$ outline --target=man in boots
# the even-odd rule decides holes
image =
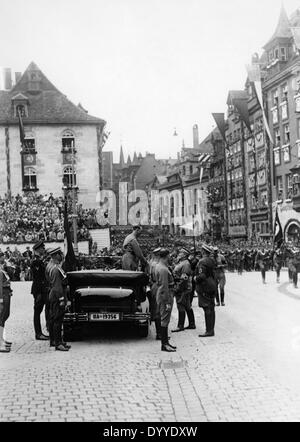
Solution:
[[[173,304],[174,279],[172,274],[168,267],[169,257],[169,251],[166,249],[161,249],[159,253],[160,258],[158,264],[156,265],[157,291],[156,296],[157,304],[159,311],[161,323],[161,351],[172,352],[176,351],[176,347],[170,345],[168,335],[168,326],[170,321]]]
[[[45,307],[45,315],[46,325],[48,329],[49,323],[49,312],[48,289],[48,284],[46,280],[45,271],[45,264],[44,260],[45,254],[45,248],[43,240],[39,240],[33,247],[34,257],[31,263],[32,282],[31,293],[34,298],[34,316],[33,320],[34,324],[35,336],[36,340],[49,340],[49,336],[42,333],[41,322],[40,315]]]
[[[12,293],[10,279],[8,273],[6,272],[5,261],[5,257],[4,253],[0,252],[0,353],[10,353],[12,343],[4,339],[4,332],[5,324],[10,315],[10,306]]]
[[[226,281],[225,272],[225,268],[227,264],[224,256],[220,253],[218,248],[216,247],[212,250],[214,250],[214,258],[216,265],[215,275],[215,279],[217,284],[217,292],[216,305],[220,307],[220,299],[221,297],[221,305],[225,307],[224,297],[225,299],[225,287]],[[220,292],[220,298],[219,296],[219,291]]]
[[[159,254],[161,250],[160,247],[155,249],[152,253],[152,258],[149,263],[149,273],[150,279],[151,299],[150,307],[151,315],[151,320],[155,322],[156,334],[156,340],[161,340],[161,322],[158,308],[156,300],[157,288],[157,282],[156,267],[160,259]]]
[[[185,330],[184,324],[186,313],[188,318],[189,323],[187,329],[195,329],[195,321],[194,314],[193,310],[191,306],[192,276],[192,270],[190,261],[188,259],[190,252],[184,248],[180,250],[178,258],[179,262],[174,269],[174,276],[177,283],[175,294],[178,311],[178,324],[176,329],[171,332],[180,332]]]
[[[217,295],[217,285],[215,279],[215,272],[216,264],[212,256],[213,251],[211,247],[206,244],[202,245],[203,258],[199,260],[197,268],[197,274],[195,277],[196,287],[196,291],[198,295],[198,299],[199,307],[203,308],[204,312],[205,320],[206,330],[204,334],[200,334],[199,337],[209,337],[214,336],[215,318],[215,299]]]
[[[50,289],[49,297],[50,309],[49,326],[50,342],[50,346],[55,346],[55,349],[61,351],[67,351],[72,347],[63,341],[62,330],[63,321],[67,299],[66,293],[67,285],[67,280],[66,275],[62,269],[61,266],[63,260],[63,256],[60,248],[58,247],[48,252],[50,253],[51,259],[46,268],[46,277],[49,283]]]

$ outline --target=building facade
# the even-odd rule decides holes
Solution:
[[[224,141],[220,135],[219,130],[215,129],[210,135],[207,141],[212,147],[212,152],[209,165],[209,176],[207,189],[208,193],[207,197],[208,201],[207,211],[211,216],[211,234],[212,240],[221,240],[227,237],[228,233],[227,218],[227,206],[226,183],[225,145]]]
[[[36,192],[43,194],[53,193],[54,196],[62,196],[74,184],[77,189],[78,201],[86,207],[97,207],[96,196],[100,187],[102,151],[102,135],[105,121],[89,115],[81,106],[77,106],[70,102],[46,77],[35,63],[31,63],[24,73],[11,89],[0,91],[0,196],[16,195],[21,193]],[[25,138],[22,147],[20,141],[20,131],[19,114],[23,125]]]
[[[229,239],[245,239],[249,237],[248,222],[248,217],[246,175],[246,167],[244,147],[245,126],[241,117],[235,105],[235,100],[242,100],[247,103],[247,95],[245,91],[230,91],[227,102],[228,110],[226,130],[226,171],[227,175],[226,179],[227,187],[226,191],[227,199],[227,208],[228,214],[227,218],[228,226],[227,231]]]
[[[245,129],[245,135],[244,146],[246,165],[246,174],[247,178],[246,183],[247,188],[246,192],[247,196],[249,237],[255,240],[269,240],[272,236],[273,232],[272,223],[272,198],[270,168],[270,156],[268,140],[266,135],[263,117],[263,112],[257,97],[253,84],[248,79],[246,85],[246,89],[248,97],[248,101],[247,105],[249,114],[250,130]]]
[[[300,205],[297,196],[297,167],[300,156],[300,66],[299,46],[293,29],[300,26],[300,14],[298,10],[289,19],[285,10],[282,6],[278,23],[274,34],[264,47],[264,53],[261,59],[261,67],[263,71],[263,89],[270,128],[274,141],[271,152],[271,176],[273,207],[273,215],[277,207],[286,240],[300,241]]]

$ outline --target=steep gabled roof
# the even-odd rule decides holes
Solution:
[[[273,35],[266,45],[263,47],[266,48],[276,39],[285,38],[290,38],[292,37],[292,33],[290,27],[290,22],[286,11],[284,7],[284,5],[282,5],[279,18],[277,25],[277,26]]]
[[[0,123],[17,123],[17,119],[14,115],[14,110],[12,104],[12,99],[20,96],[20,94],[25,95],[28,100],[28,117],[24,117],[23,124],[45,123],[49,124],[53,123],[72,124],[104,124],[106,121],[90,115],[82,109],[74,104],[52,84],[33,61],[28,67],[16,85],[9,91],[0,91]],[[34,73],[38,79],[31,80]],[[37,86],[35,90],[32,86],[33,81]]]

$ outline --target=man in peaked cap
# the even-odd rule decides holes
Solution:
[[[126,236],[123,245],[123,249],[124,253],[122,259],[122,270],[138,271],[139,262],[143,266],[147,266],[147,262],[144,256],[139,244],[137,240],[138,236],[140,235],[142,230],[141,226],[133,226],[133,232]]]
[[[217,285],[215,279],[215,273],[216,263],[212,257],[212,253],[213,249],[206,244],[202,245],[203,258],[199,260],[197,267],[195,279],[196,285],[196,291],[198,295],[198,299],[199,307],[203,308],[204,312],[205,319],[206,331],[204,334],[200,334],[199,337],[207,337],[214,336],[215,318],[215,300],[217,293]]]
[[[216,305],[220,307],[220,297],[221,299],[221,306],[225,306],[224,300],[225,296],[225,287],[226,281],[225,272],[225,268],[227,265],[227,263],[224,256],[220,253],[218,248],[214,247],[213,249],[214,253],[214,259],[216,263],[215,277],[217,285],[217,301]],[[220,295],[219,297],[219,293],[220,291]]]
[[[186,313],[189,321],[188,329],[195,329],[195,322],[194,313],[191,304],[192,278],[192,271],[191,264],[188,258],[191,253],[186,248],[182,248],[180,251],[178,256],[179,262],[174,269],[174,275],[176,283],[176,287],[175,294],[178,312],[178,324],[176,329],[171,332],[180,332],[185,330],[184,324],[185,320]]]
[[[161,326],[161,351],[172,352],[176,351],[176,347],[170,345],[168,335],[168,326],[170,321],[173,305],[174,278],[168,266],[169,256],[169,250],[162,248],[159,253],[160,258],[158,264],[156,265],[157,291],[156,295],[157,305],[159,310]]]
[[[159,254],[162,248],[158,247],[158,248],[154,249],[152,253],[152,257],[149,263],[150,288],[151,292],[150,313],[151,311],[151,321],[154,321],[156,330],[156,340],[161,340],[161,330],[160,317],[158,307],[156,300],[157,286],[157,282],[156,267],[158,263],[160,258]]]
[[[34,298],[34,315],[33,319],[35,334],[35,338],[38,340],[48,340],[50,337],[42,333],[41,323],[40,316],[44,308],[45,310],[45,317],[47,329],[49,328],[49,310],[48,287],[45,274],[46,265],[45,264],[45,246],[43,241],[39,240],[38,242],[34,244],[33,249],[34,256],[31,262],[30,269],[31,267],[32,281],[31,293]]]
[[[62,331],[62,327],[66,304],[67,304],[67,295],[66,291],[67,287],[67,279],[66,275],[62,269],[61,266],[63,259],[63,255],[61,249],[58,247],[49,251],[51,258],[46,269],[46,277],[49,283],[50,289],[49,297],[50,309],[49,329],[50,339],[50,346],[55,346],[55,349],[61,351],[68,351],[71,347],[63,341]]]

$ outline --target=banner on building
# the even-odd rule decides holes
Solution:
[[[226,139],[226,126],[225,117],[224,113],[212,113],[212,115],[218,128],[220,133],[222,137],[225,142],[225,147],[228,148],[227,146]]]
[[[246,66],[249,81],[254,83],[255,88],[257,97],[258,100],[262,110],[263,117],[265,128],[269,138],[270,142],[274,145],[273,137],[272,137],[267,118],[264,110],[263,99],[262,89],[261,78],[261,74],[260,65],[258,64],[254,64],[250,65]]]
[[[251,127],[248,107],[247,100],[242,98],[233,98],[232,101],[233,104],[236,108],[242,120],[245,124],[250,133],[251,131],[252,133]]]

